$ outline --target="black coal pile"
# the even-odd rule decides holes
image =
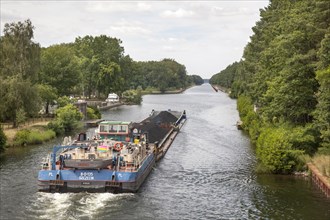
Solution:
[[[131,127],[138,129],[140,134],[147,133],[149,143],[153,143],[157,141],[161,141],[166,135],[168,133],[172,126],[179,119],[168,111],[162,111],[160,112],[155,112],[149,117],[139,123],[134,123]]]

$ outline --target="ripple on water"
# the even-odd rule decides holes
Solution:
[[[36,219],[36,218],[41,219],[93,219],[102,214],[102,211],[111,209],[115,210],[118,209],[118,200],[126,199],[130,197],[134,196],[134,194],[123,194],[101,193],[49,193],[37,192],[33,197],[30,204],[26,208],[25,214],[27,218]]]
[[[210,85],[206,84],[199,87],[194,87],[179,95],[156,95],[144,96],[142,105],[136,106],[124,106],[104,112],[103,117],[109,119],[135,121],[144,119],[152,109],[159,110],[170,108],[174,110],[187,110],[188,120],[163,159],[159,161],[138,192],[134,194],[112,194],[108,193],[92,194],[87,193],[67,194],[61,194],[37,193],[37,175],[41,161],[58,141],[49,144],[26,148],[8,155],[0,162],[1,190],[0,219],[131,219],[263,219],[330,219],[330,203],[319,190],[307,181],[290,177],[255,175],[253,169],[255,162],[255,154],[246,135],[236,129],[234,125],[238,117],[235,101],[228,98],[226,94],[214,92]]]

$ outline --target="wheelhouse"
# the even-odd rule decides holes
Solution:
[[[125,141],[129,142],[130,140],[130,127],[131,122],[113,121],[104,121],[99,124],[98,132],[97,132],[100,138],[103,139],[111,139],[119,141]]]

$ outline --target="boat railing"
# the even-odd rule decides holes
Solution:
[[[158,146],[162,146],[163,144],[168,138],[172,133],[173,132],[173,128],[171,128],[170,132],[168,132],[166,136],[162,139]]]

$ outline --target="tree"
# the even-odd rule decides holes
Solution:
[[[11,120],[15,128],[17,125],[17,114],[24,112],[27,116],[31,116],[37,113],[40,109],[39,95],[36,88],[35,83],[37,81],[39,68],[39,53],[40,49],[39,44],[32,42],[34,27],[29,19],[24,22],[5,24],[4,35],[0,39],[1,56],[0,61],[0,95],[1,99],[0,110],[0,118],[3,120]]]
[[[79,123],[83,117],[81,112],[75,106],[71,104],[69,104],[65,106],[58,109],[57,108],[56,115],[56,119],[54,123],[57,127],[58,126],[63,128],[65,132],[69,132],[79,127]]]
[[[278,76],[273,79],[269,84],[269,88],[264,95],[264,104],[267,103],[262,110],[265,116],[270,120],[275,117],[282,118],[287,121],[297,124],[305,124],[312,121],[311,112],[315,109],[316,101],[314,94],[316,93],[318,84],[317,84],[312,66],[309,66],[310,60],[308,56],[297,55],[288,60],[288,64],[283,69]]]
[[[232,93],[239,96],[238,101],[240,116],[244,123],[244,128],[249,131],[252,139],[257,141],[257,154],[260,161],[274,172],[290,171],[296,166],[298,150],[304,153],[314,154],[319,146],[322,146],[322,152],[330,152],[330,118],[329,114],[330,82],[329,78],[330,72],[330,55],[329,50],[330,46],[330,11],[329,2],[325,0],[313,1],[305,0],[297,1],[271,0],[269,6],[260,11],[261,20],[252,28],[254,33],[250,41],[245,47],[243,57],[236,71],[223,72],[213,76],[211,81],[220,81],[224,84],[231,84]],[[258,107],[256,112],[252,111],[252,106]],[[242,103],[248,104],[248,107],[243,107]],[[225,69],[229,70],[234,64]]]
[[[322,142],[321,141],[321,146],[327,149],[330,154],[330,98],[330,65],[327,69],[320,71],[317,72],[317,79],[320,84],[320,87],[318,93],[317,92],[318,103],[315,110],[314,114],[315,118],[315,125],[318,129],[320,131]]]
[[[40,109],[40,100],[39,96],[38,91],[35,85],[32,85],[30,81],[23,80],[18,77],[13,77],[13,78],[0,81],[0,95],[1,99],[0,110],[0,115],[2,120],[9,120],[13,122],[13,127],[17,127],[17,117],[20,112],[21,115],[23,110],[25,116],[33,116],[37,114]]]
[[[191,81],[191,84],[200,85],[201,85],[205,82],[204,81],[199,75],[189,75],[188,78],[189,81]]]
[[[125,77],[127,73],[122,74],[121,61],[125,63],[123,59],[124,49],[121,45],[121,40],[116,38],[112,38],[105,35],[101,35],[96,37],[89,36],[81,37],[76,38],[74,45],[77,55],[81,61],[82,65],[83,80],[83,87],[87,92],[88,97],[93,93],[97,92],[99,97],[108,95],[109,91],[120,93],[125,90],[125,80],[127,80]]]
[[[124,80],[121,76],[121,71],[120,67],[117,63],[111,62],[109,64],[105,65],[101,65],[101,69],[99,73],[97,84],[99,93],[108,94],[112,91],[122,93],[123,90]]]
[[[82,77],[79,70],[79,62],[71,45],[67,44],[59,44],[61,45],[56,45],[46,48],[41,51],[41,71],[39,80],[40,84],[45,84],[50,86],[56,89],[57,93],[61,96],[65,95],[78,94],[81,90],[81,85],[80,85]]]
[[[45,108],[45,114],[48,114],[49,112],[49,106],[50,104],[54,104],[53,102],[55,101],[57,97],[56,93],[56,89],[48,85],[43,84],[39,84],[38,86],[37,84],[38,91],[40,95],[41,99],[44,104]]]
[[[17,77],[23,80],[28,80],[33,83],[37,81],[40,64],[40,48],[39,44],[32,41],[33,37],[33,31],[34,27],[29,19],[24,22],[10,23],[6,23],[4,26],[4,36],[0,37],[1,53],[1,63],[0,61],[1,70],[0,72],[2,80],[14,77]]]
[[[0,127],[0,152],[1,154],[4,150],[6,145],[7,138],[3,131],[2,127]]]

